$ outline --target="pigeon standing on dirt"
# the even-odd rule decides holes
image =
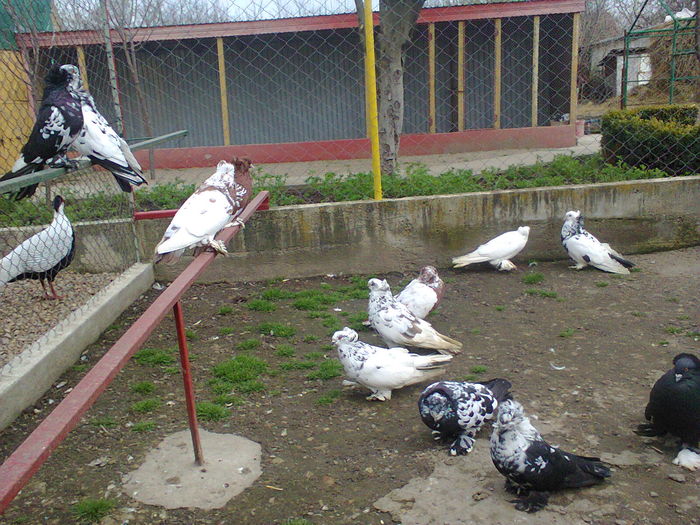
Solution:
[[[433,266],[425,266],[420,271],[418,278],[412,280],[396,297],[397,301],[407,306],[410,311],[417,317],[424,320],[428,315],[440,302],[444,294],[445,285],[438,275],[437,269]]]
[[[65,154],[84,126],[80,100],[72,92],[71,87],[78,87],[80,80],[79,76],[75,76],[71,66],[52,66],[45,78],[45,88],[34,126],[27,141],[12,168],[0,180],[8,180],[38,171],[43,170],[50,160],[56,157],[62,158],[62,165],[66,165]],[[34,195],[38,184],[31,184],[14,193],[14,199],[19,200]],[[51,165],[58,165],[59,159]]]
[[[570,268],[580,270],[590,265],[603,271],[620,274],[629,274],[629,268],[636,266],[605,243],[601,243],[597,238],[584,229],[584,219],[579,210],[575,211],[568,211],[565,216],[565,220],[561,230],[561,241],[569,256],[576,264]]]
[[[343,330],[335,332],[332,338],[332,342],[337,348],[339,359],[343,366],[346,374],[351,383],[358,383],[372,391],[371,395],[366,399],[382,401],[391,399],[392,391],[410,385],[431,379],[440,374],[452,359],[452,355],[421,355],[410,353],[404,348],[392,348],[386,349],[378,347],[359,341],[357,332],[345,326]]]
[[[409,346],[434,349],[444,354],[456,354],[461,351],[462,343],[437,332],[430,323],[417,317],[403,304],[398,302],[392,295],[389,285],[386,280],[370,279],[368,283],[370,292],[369,296],[368,315],[370,324],[379,334],[388,346]]]
[[[492,461],[500,473],[506,477],[506,491],[524,496],[516,502],[516,510],[536,512],[546,506],[548,499],[548,492],[589,486],[601,483],[611,475],[610,469],[601,463],[599,458],[578,456],[561,450],[548,444],[525,416],[522,405],[515,400],[506,400],[499,406],[497,418],[493,425],[493,430],[490,440],[490,450]]]
[[[658,379],[651,390],[648,404],[645,411],[645,417],[651,423],[639,425],[636,433],[645,436],[658,436],[669,433],[681,439],[681,450],[672,463],[693,471],[700,468],[700,450],[698,446],[700,439],[700,359],[693,354],[681,353],[674,357],[673,362],[674,368],[669,370]]]
[[[511,383],[504,379],[497,378],[492,380],[478,383],[447,381],[442,381],[431,384],[422,392],[418,401],[419,411],[422,420],[432,430],[435,440],[452,440],[450,455],[464,455],[470,453],[475,443],[475,436],[486,421],[493,419],[499,404],[510,398]]]
[[[155,262],[173,263],[178,260],[185,250],[190,247],[195,247],[195,256],[206,247],[211,247],[217,252],[225,255],[228,253],[224,244],[214,238],[220,230],[236,224],[243,226],[242,222],[236,217],[242,212],[251,197],[252,181],[249,170],[253,166],[249,159],[234,158],[232,164],[224,161],[219,162],[215,173],[208,178],[185,202],[176,213],[155,250]]]
[[[530,226],[521,226],[517,230],[504,233],[498,236],[484,244],[480,245],[477,249],[470,253],[459,257],[453,258],[452,262],[454,268],[460,268],[474,263],[487,262],[500,271],[510,271],[518,268],[510,260],[524,248],[527,242],[530,230]]]
[[[57,274],[71,263],[75,252],[75,238],[73,228],[64,211],[64,199],[60,196],[56,196],[53,201],[54,216],[52,221],[48,227],[24,241],[0,260],[0,292],[10,282],[26,279],[39,279],[46,299],[60,299],[53,286],[53,282]],[[51,294],[47,293],[45,281],[48,281]]]

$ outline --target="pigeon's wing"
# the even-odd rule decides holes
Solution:
[[[570,256],[577,262],[583,261],[599,269],[613,273],[628,274],[629,270],[618,261],[608,250],[605,245],[599,242],[592,234],[586,232],[574,236],[565,241],[565,246]]]
[[[397,301],[405,305],[418,318],[424,319],[436,305],[438,301],[438,297],[435,290],[414,278],[395,298]]]
[[[516,231],[511,231],[502,234],[484,244],[480,245],[476,250],[464,256],[453,259],[453,264],[458,265],[463,265],[482,262],[501,260],[506,260],[514,256],[522,250],[528,240]]]
[[[227,223],[230,217],[230,204],[227,198],[221,191],[214,189],[203,190],[201,189],[190,196],[173,218],[162,239],[156,248],[156,253],[162,254],[187,248],[203,242],[207,242],[217,234]]]

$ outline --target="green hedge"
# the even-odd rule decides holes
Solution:
[[[629,165],[634,166],[660,169],[672,175],[688,175],[700,173],[700,126],[695,125],[698,108],[692,105],[672,105],[674,106],[644,107],[626,110],[611,111],[602,117],[602,152],[606,162],[615,163],[621,161]]]

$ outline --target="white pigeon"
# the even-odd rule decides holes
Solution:
[[[435,267],[431,266],[425,266],[420,271],[418,278],[412,280],[396,297],[397,301],[407,306],[410,311],[417,317],[424,320],[432,310],[438,305],[442,298],[444,293],[444,283],[440,278]]]
[[[516,269],[516,265],[509,260],[515,256],[524,248],[527,242],[530,230],[530,226],[521,226],[517,230],[504,233],[481,245],[471,253],[458,257],[453,258],[452,263],[455,268],[463,267],[474,263],[487,262],[500,271],[510,271]]]
[[[357,383],[369,389],[372,393],[366,399],[382,401],[390,400],[393,390],[434,378],[439,375],[452,359],[451,355],[434,354],[425,356],[411,353],[405,348],[381,348],[359,341],[357,332],[350,328],[346,327],[332,335],[332,342],[337,348],[339,359],[351,383]]]
[[[233,164],[223,161],[219,162],[216,172],[212,175],[190,196],[176,213],[155,250],[155,262],[171,263],[176,261],[188,247],[195,247],[197,252],[207,246],[224,255],[228,253],[224,244],[214,239],[217,233],[224,228],[236,224],[243,225],[236,218],[244,208],[250,198],[252,182],[248,171],[252,165],[250,160],[234,158]]]
[[[0,292],[10,282],[26,279],[38,279],[42,286],[46,299],[60,299],[53,286],[53,282],[57,274],[71,263],[75,250],[75,238],[72,225],[64,212],[64,199],[60,196],[56,196],[53,201],[54,214],[53,219],[48,227],[24,241],[0,260]],[[49,284],[51,294],[47,293],[45,281]]]
[[[634,263],[626,259],[606,243],[602,243],[594,236],[584,229],[583,224],[584,219],[579,210],[575,211],[568,211],[565,216],[565,220],[561,230],[561,241],[569,256],[576,264],[570,268],[580,270],[590,265],[603,271],[620,274],[630,274],[628,268],[635,267]]]
[[[392,295],[389,285],[386,280],[370,279],[368,283],[369,291],[368,315],[370,324],[378,333],[388,346],[409,346],[434,349],[444,354],[456,354],[461,351],[462,343],[437,332],[430,323],[417,317],[403,304],[398,302]]]

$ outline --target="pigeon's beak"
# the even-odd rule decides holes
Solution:
[[[682,379],[683,375],[678,373],[677,373],[673,375],[675,375],[675,381],[678,382]]]

